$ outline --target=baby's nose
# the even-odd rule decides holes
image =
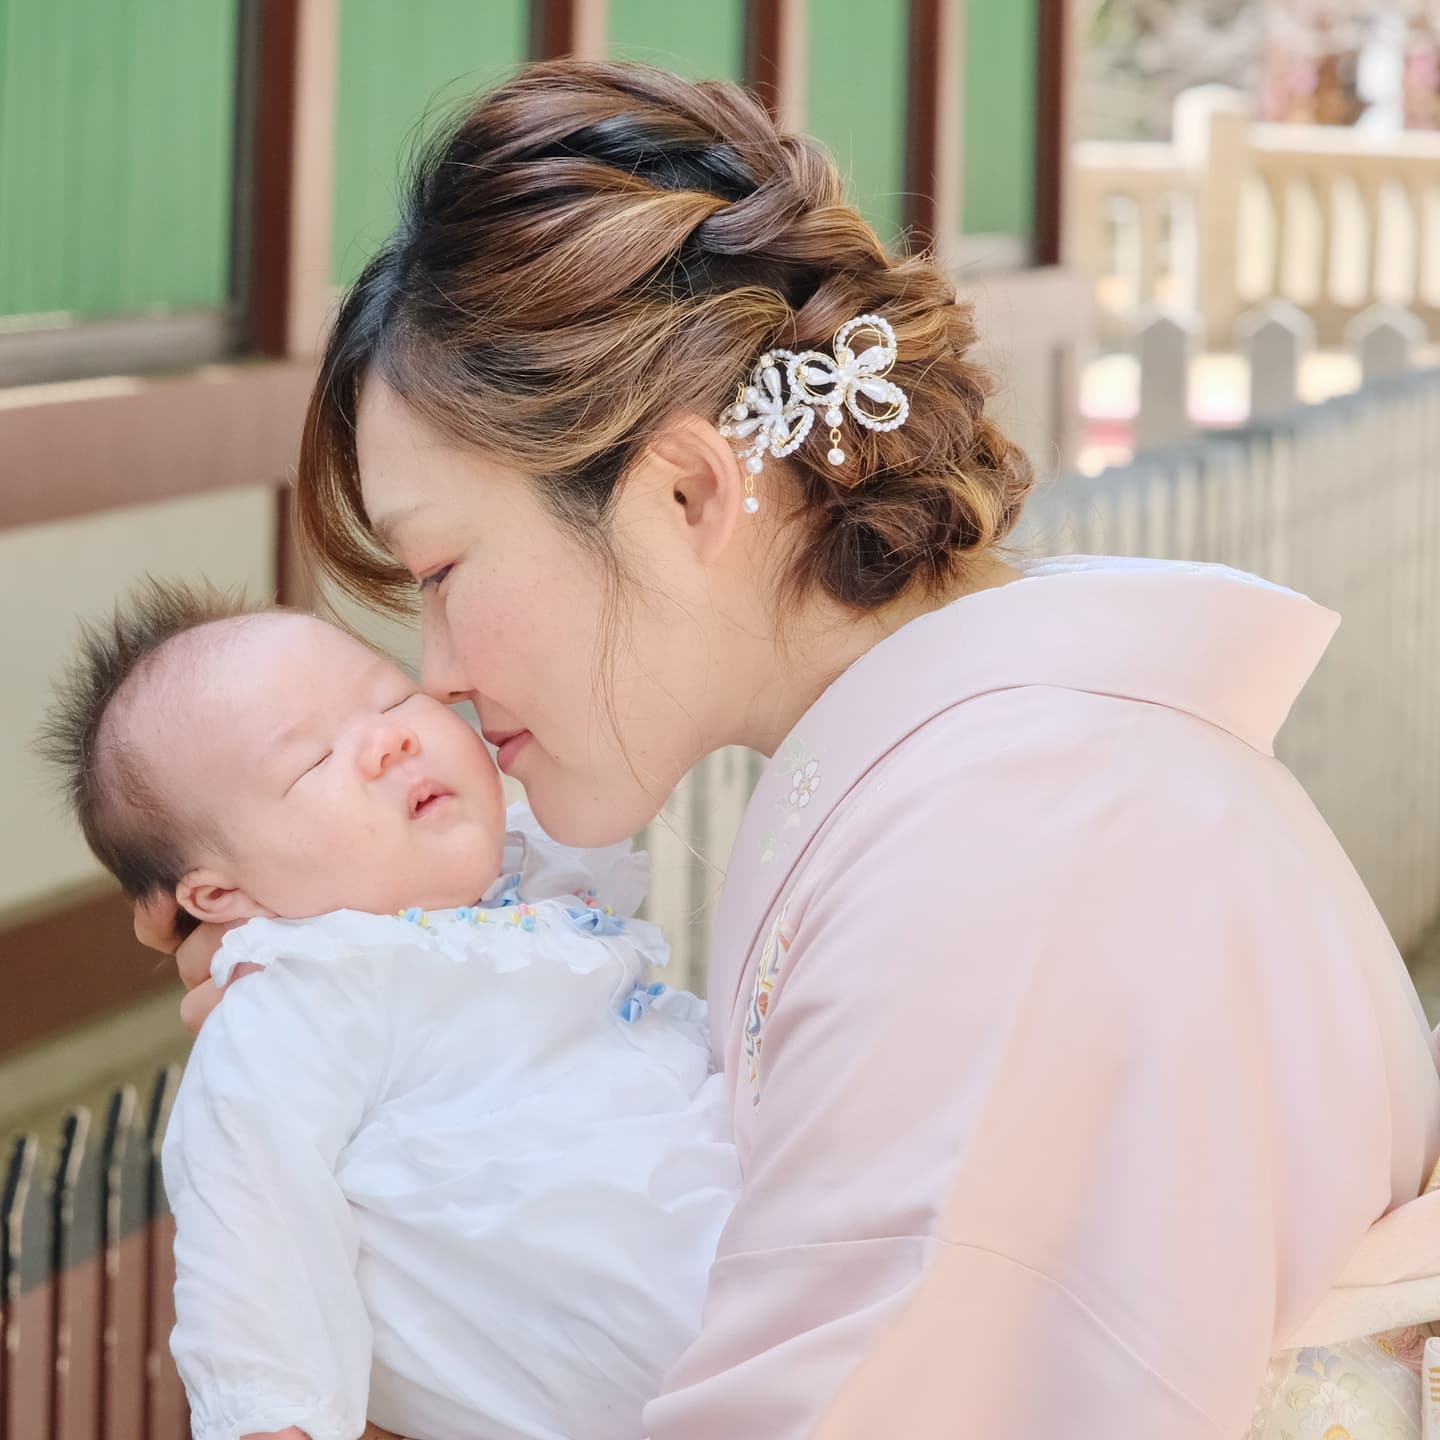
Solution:
[[[372,738],[366,752],[366,769],[373,777],[381,776],[391,765],[420,753],[420,743],[414,732],[399,726],[386,726],[379,729]]]

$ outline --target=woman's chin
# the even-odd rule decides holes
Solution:
[[[582,800],[541,783],[531,783],[526,789],[526,800],[542,830],[554,840],[562,844],[584,849],[597,849],[630,840],[656,818],[661,803],[649,801],[635,786],[610,795],[598,790]]]

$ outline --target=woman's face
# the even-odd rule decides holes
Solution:
[[[526,478],[438,435],[384,383],[373,379],[364,388],[356,429],[364,505],[372,527],[397,561],[414,575],[421,593],[422,684],[446,702],[472,701],[502,769],[522,783],[540,824],[563,843],[590,846],[620,841],[649,823],[684,772],[713,745],[706,712],[716,658],[704,632],[706,565],[686,539],[684,510],[672,503],[671,488],[628,484],[612,529],[626,563],[648,583],[613,607],[602,561],[551,516]]]

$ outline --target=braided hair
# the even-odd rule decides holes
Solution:
[[[911,397],[911,417],[901,429],[847,435],[851,460],[842,479],[827,464],[819,430],[780,466],[792,489],[782,585],[792,599],[819,592],[855,610],[873,609],[919,586],[938,592],[1013,529],[1033,480],[1029,462],[984,413],[990,378],[967,355],[976,338],[971,311],[930,256],[891,257],[845,196],[834,160],[811,138],[782,132],[752,94],[728,82],[691,83],[648,65],[567,60],[530,65],[480,98],[418,157],[396,231],[347,293],[335,321],[307,415],[299,469],[300,533],[310,553],[339,586],[373,605],[402,608],[414,586],[376,544],[365,521],[354,445],[360,386],[374,372],[441,433],[530,474],[549,508],[583,540],[604,545],[607,517],[629,468],[665,423],[682,414],[716,417],[766,348],[822,349],[850,317],[877,312],[894,326],[900,355],[892,375]]]

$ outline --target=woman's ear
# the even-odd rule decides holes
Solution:
[[[727,547],[743,514],[744,482],[740,461],[715,425],[698,416],[684,416],[663,429],[649,447],[648,460],[656,469],[656,487],[665,486],[665,493],[657,496],[668,506],[673,521],[682,526],[685,537],[702,559],[712,559]]]
[[[252,899],[246,892],[228,883],[225,877],[211,869],[200,867],[188,873],[176,886],[175,899],[181,908],[202,922],[223,924],[269,915],[269,911]]]

